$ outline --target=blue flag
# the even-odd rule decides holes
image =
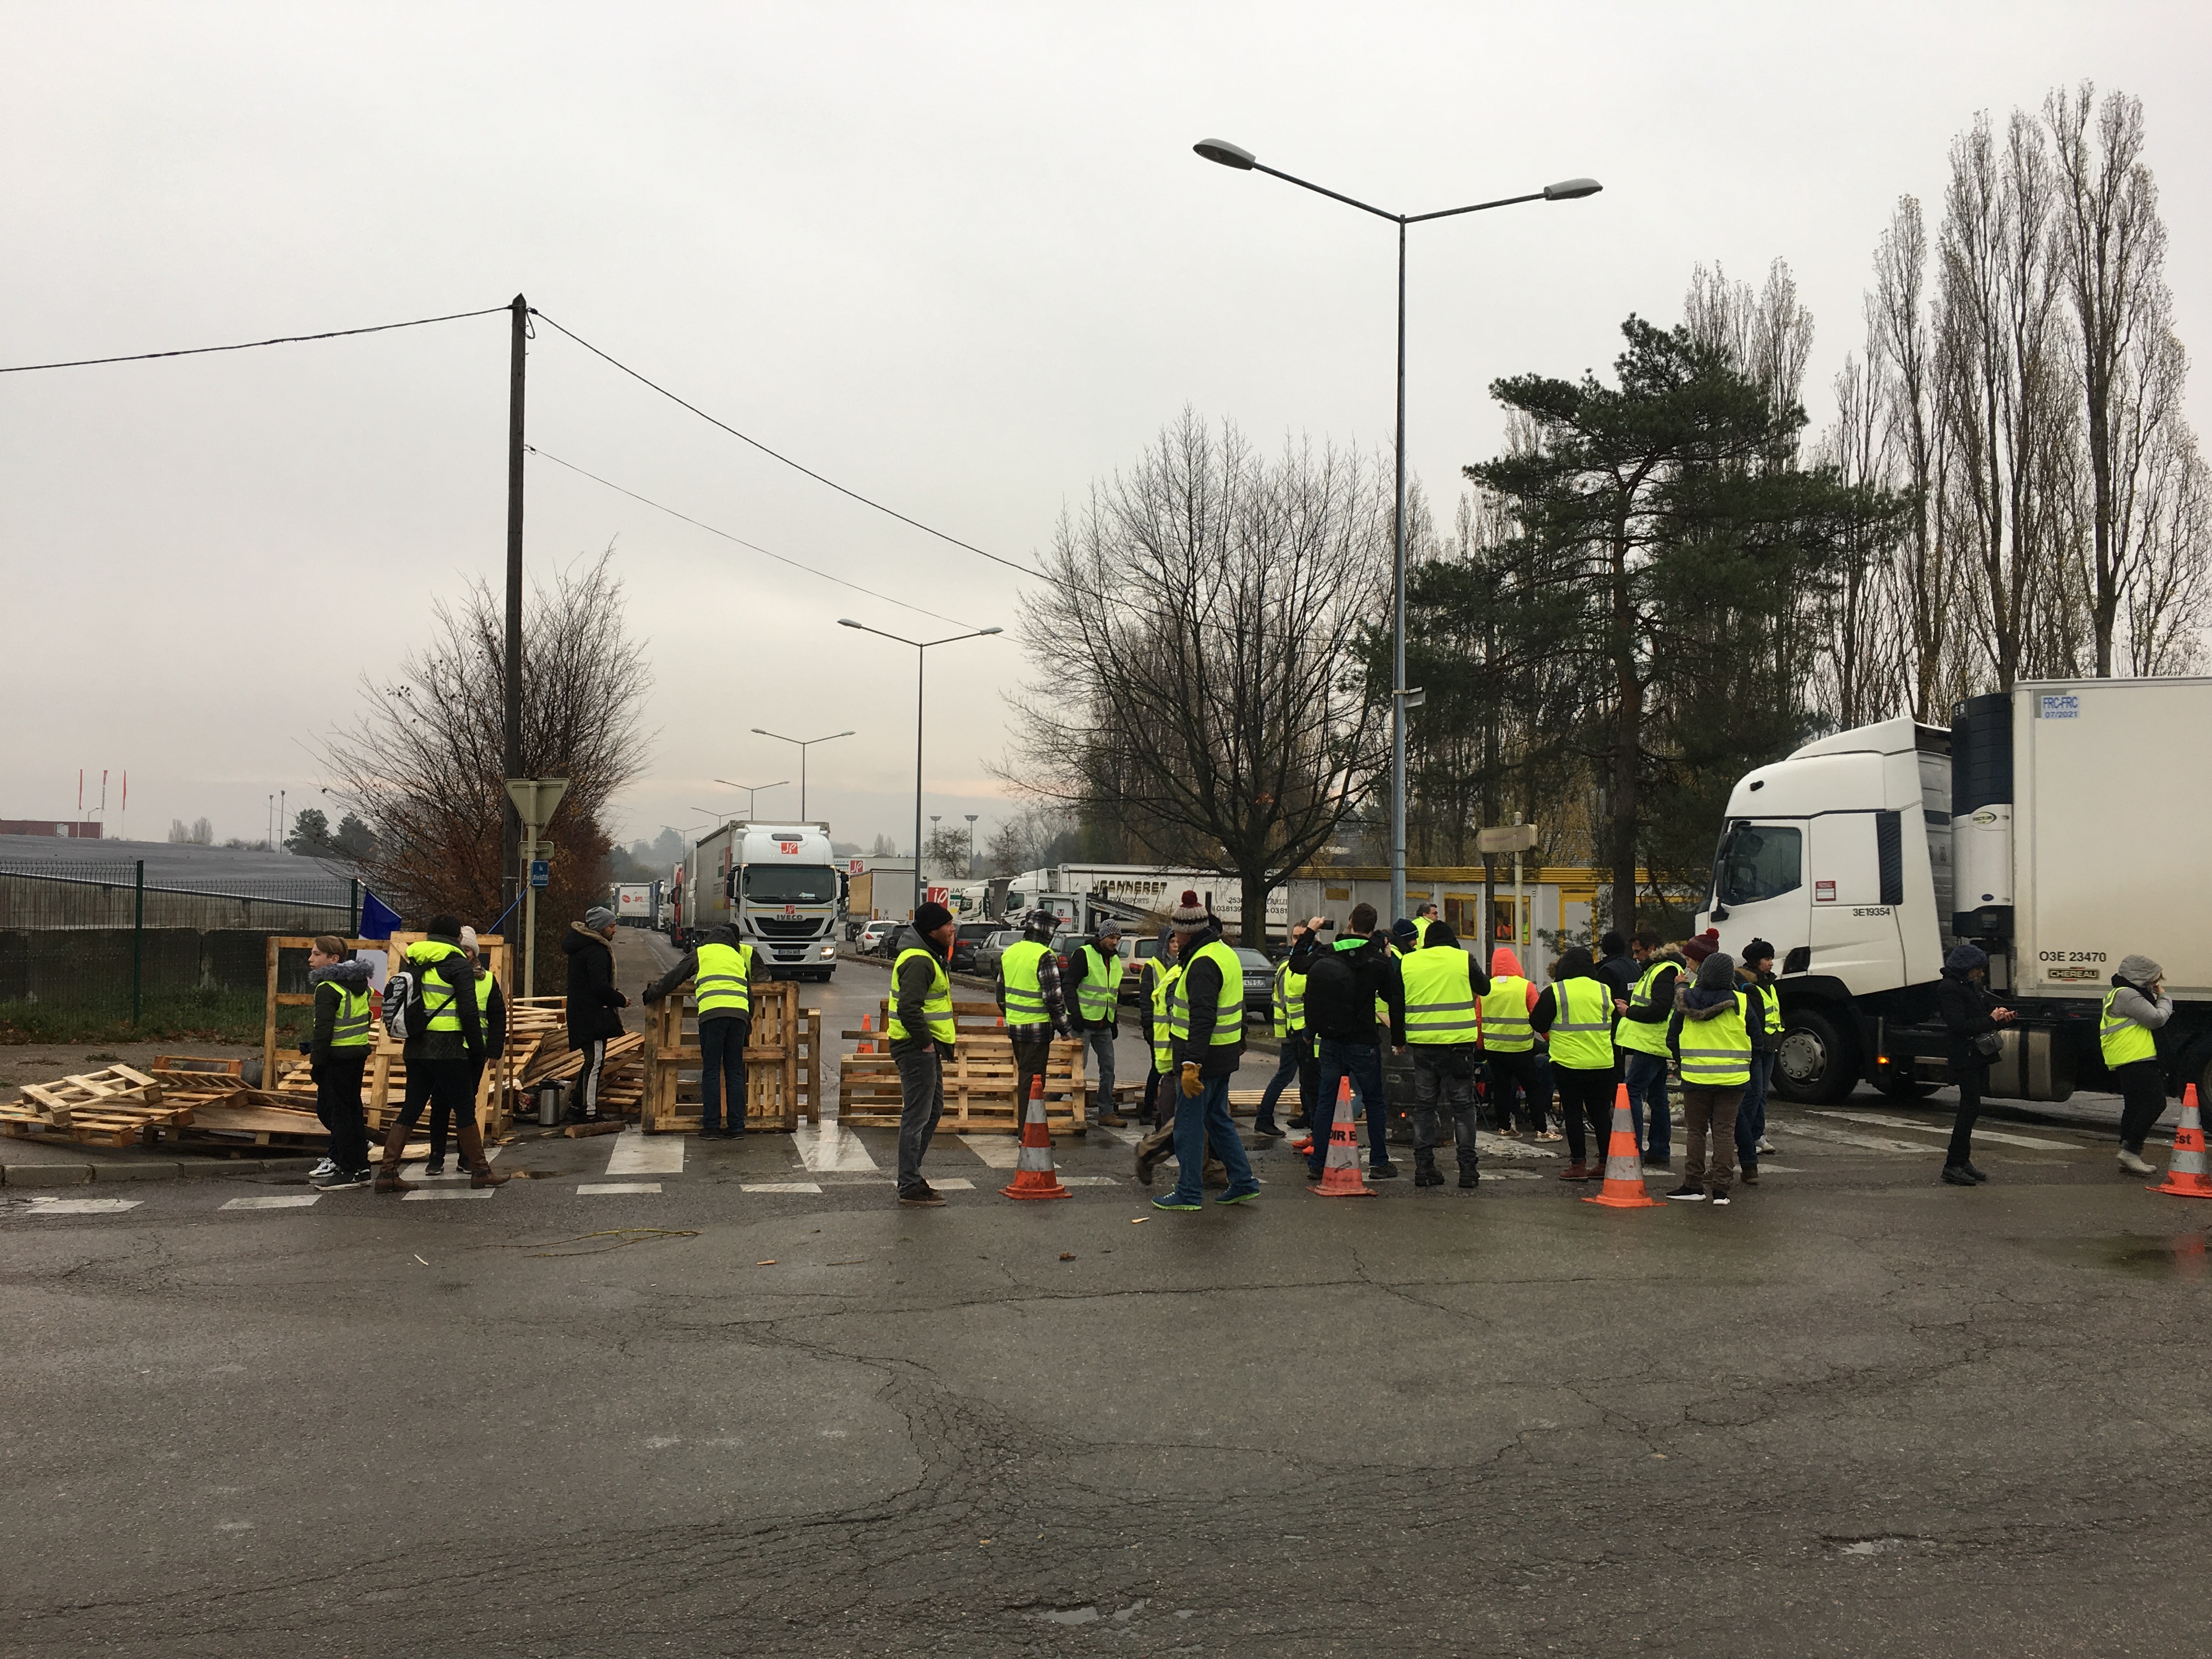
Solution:
[[[388,939],[394,930],[401,925],[402,917],[377,897],[373,892],[364,890],[358,937],[366,939]]]

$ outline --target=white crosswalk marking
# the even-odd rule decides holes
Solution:
[[[489,1199],[496,1195],[496,1188],[477,1188],[448,1186],[444,1187],[422,1188],[403,1194],[403,1201],[475,1199]]]
[[[1891,1139],[1858,1134],[1800,1121],[1781,1127],[1785,1135],[1887,1153],[1925,1156],[1936,1149],[1927,1143],[1902,1141]]]
[[[1914,1131],[1948,1138],[1951,1126],[1864,1111],[1825,1110],[1812,1114],[1820,1117],[1844,1120],[1875,1127]],[[2085,1150],[2079,1143],[2051,1139],[1993,1129],[1977,1124],[1974,1138],[2038,1150],[2073,1152]]]
[[[143,1200],[114,1199],[71,1199],[38,1197],[32,1200],[28,1215],[42,1216],[119,1213],[138,1206]]]
[[[1067,1187],[1091,1186],[1103,1187],[1117,1186],[1123,1183],[1121,1178],[1114,1176],[1069,1175],[1062,1173],[1058,1177],[1061,1184]]]
[[[843,1129],[834,1119],[801,1127],[793,1137],[805,1169],[812,1174],[841,1171],[872,1171],[878,1167],[857,1134]]]
[[[1011,1170],[1017,1168],[1020,1148],[1018,1139],[1011,1136],[981,1134],[963,1134],[957,1139],[981,1160],[994,1169]]]
[[[301,1208],[313,1206],[321,1195],[319,1192],[302,1194],[260,1195],[233,1198],[218,1207],[222,1211],[244,1211]]]
[[[963,1177],[940,1177],[930,1179],[930,1184],[934,1189],[953,1191],[975,1191],[975,1184],[972,1180]]]
[[[588,1182],[579,1184],[575,1190],[580,1195],[654,1194],[663,1190],[659,1182]]]
[[[617,1136],[604,1173],[609,1177],[681,1174],[684,1165],[686,1137],[674,1133],[647,1137],[637,1127],[626,1127]]]
[[[741,1183],[740,1191],[746,1193],[795,1193],[819,1195],[823,1189],[818,1183],[811,1182],[781,1182]]]

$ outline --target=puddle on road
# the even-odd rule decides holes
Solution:
[[[2127,1234],[2085,1239],[2039,1241],[2042,1249],[2069,1261],[2102,1267],[2110,1270],[2147,1276],[2174,1276],[2194,1280],[2206,1279],[2212,1262],[2208,1261],[2208,1233],[2200,1231],[2172,1235]]]

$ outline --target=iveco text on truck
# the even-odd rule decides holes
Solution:
[[[1984,1091],[1989,1097],[2063,1102],[2078,1087],[2105,1087],[2098,1037],[2100,1004],[2123,957],[2139,952],[2160,963],[2176,1013],[2157,1038],[2171,1092],[2212,1084],[2212,891],[2204,876],[2212,846],[2212,775],[2186,750],[2212,728],[2212,678],[2032,683],[1960,703],[1948,730],[1899,720],[1836,733],[1747,775],[1735,786],[1716,857],[1707,921],[1733,952],[1757,937],[1775,945],[1784,1026],[1773,1079],[1777,1092],[1797,1101],[1833,1102],[1865,1079],[1900,1099],[1950,1080],[1933,993],[1947,949],[1966,939],[1989,951],[1991,986],[2019,1011]]]
[[[845,878],[832,854],[827,823],[734,822],[702,840],[689,854],[682,872],[679,945],[694,945],[714,927],[733,922],[775,978],[831,979],[835,968],[846,894]]]

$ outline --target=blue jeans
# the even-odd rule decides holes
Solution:
[[[1276,1111],[1278,1102],[1291,1079],[1296,1078],[1299,1083],[1298,1112],[1310,1116],[1315,1063],[1310,1034],[1298,1030],[1282,1038],[1278,1070],[1267,1086],[1257,1117],[1257,1127],[1272,1129],[1277,1126]]]
[[[1227,1104],[1231,1076],[1226,1075],[1204,1080],[1200,1093],[1196,1097],[1186,1097],[1178,1085],[1173,1089],[1176,1109],[1174,1141],[1179,1172],[1176,1188],[1167,1202],[1196,1206],[1203,1200],[1202,1176],[1208,1146],[1224,1167],[1230,1182],[1221,1200],[1242,1197],[1259,1188]]]
[[[1751,1057],[1750,1080],[1745,1088],[1735,1120],[1735,1136],[1740,1168],[1755,1168],[1758,1161],[1757,1144],[1765,1133],[1765,1103],[1775,1060],[1773,1053],[1755,1054]]]
[[[1624,1079],[1628,1093],[1632,1122],[1642,1157],[1653,1161],[1665,1161],[1669,1156],[1670,1121],[1667,1091],[1668,1058],[1636,1050],[1626,1052]],[[1651,1102],[1650,1125],[1648,1138],[1645,1127],[1645,1099]]]
[[[1317,1087],[1310,1111],[1313,1140],[1308,1164],[1312,1178],[1318,1180],[1324,1168],[1341,1079],[1349,1079],[1366,1117],[1370,1167],[1379,1170],[1389,1164],[1385,1136],[1387,1113],[1379,1047],[1317,1038],[1318,1061]]]

